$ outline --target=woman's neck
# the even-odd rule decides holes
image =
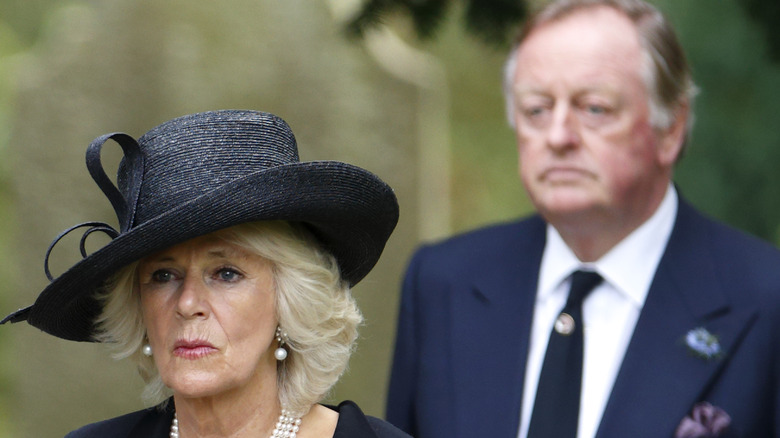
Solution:
[[[181,437],[189,438],[204,437],[260,437],[269,436],[273,430],[280,413],[281,409],[276,390],[272,391],[257,391],[249,396],[245,394],[223,393],[215,396],[192,398],[174,394],[175,408]]]

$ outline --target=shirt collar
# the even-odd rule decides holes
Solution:
[[[555,228],[548,224],[547,229],[547,239],[541,263],[537,300],[545,300],[574,271],[578,269],[594,270],[603,276],[606,282],[641,308],[645,301],[651,283],[672,231],[677,212],[678,196],[672,184],[670,184],[661,203],[651,217],[619,243],[600,259],[593,263],[581,262],[563,240]]]

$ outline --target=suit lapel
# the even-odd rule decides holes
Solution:
[[[707,391],[728,357],[729,352],[734,351],[746,330],[755,319],[756,312],[752,310],[735,310],[730,304],[727,291],[722,290],[718,277],[723,267],[718,266],[711,255],[707,222],[685,203],[681,202],[675,227],[652,284],[601,421],[597,438],[647,437],[670,436],[694,403],[706,396]],[[687,332],[698,327],[704,327],[718,338],[724,354],[716,359],[704,359],[693,354],[684,341]]]
[[[453,342],[452,349],[454,382],[458,382],[455,420],[458,424],[457,431],[459,437],[492,436],[516,436],[519,425],[519,415],[530,327],[534,305],[539,266],[544,245],[545,225],[538,217],[520,224],[531,229],[512,228],[493,259],[476,261],[482,265],[478,275],[463,293],[453,294],[451,306]],[[471,430],[476,422],[483,426],[480,430]],[[480,416],[480,421],[469,420],[474,416]]]
[[[111,435],[115,436],[161,438],[168,437],[172,421],[174,417],[175,407],[173,397],[170,397],[167,401],[166,407],[162,410],[158,407],[146,409],[143,416],[137,421],[127,435]]]

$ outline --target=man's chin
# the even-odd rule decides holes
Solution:
[[[604,204],[590,192],[580,187],[561,187],[546,191],[537,197],[532,196],[531,198],[537,208],[541,212],[548,212],[553,215],[575,215],[589,212]]]

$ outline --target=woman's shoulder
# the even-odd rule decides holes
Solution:
[[[334,436],[334,438],[362,438],[366,437],[389,438],[410,438],[410,436],[396,427],[385,421],[375,417],[365,415],[355,402],[347,400],[340,403],[337,407],[329,406],[331,409],[336,410],[339,414],[338,422]]]
[[[141,410],[110,419],[105,420],[84,426],[67,434],[65,438],[103,438],[108,436],[122,438],[147,437],[151,438],[168,436],[173,412],[155,407]]]

